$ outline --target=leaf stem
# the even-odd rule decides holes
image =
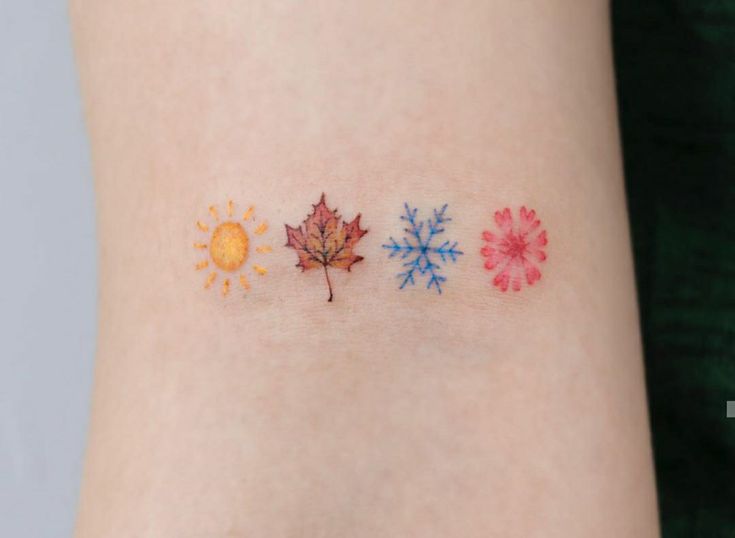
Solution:
[[[324,267],[325,275],[328,286],[329,291],[329,295],[328,302],[332,302],[333,298],[333,295],[331,283],[329,276],[328,269],[326,263],[322,266]]]

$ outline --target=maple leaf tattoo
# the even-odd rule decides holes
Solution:
[[[364,259],[354,253],[355,246],[368,231],[360,228],[360,222],[361,214],[358,214],[350,223],[342,221],[336,209],[330,210],[327,205],[324,192],[318,203],[313,206],[313,212],[306,218],[301,226],[297,227],[285,226],[288,240],[286,246],[296,250],[299,260],[296,266],[301,267],[302,271],[323,267],[329,291],[328,303],[333,300],[333,292],[328,267],[350,271],[352,265]]]

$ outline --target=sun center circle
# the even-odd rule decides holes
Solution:
[[[210,244],[210,254],[213,261],[220,269],[227,271],[234,271],[243,265],[248,256],[249,248],[249,238],[241,224],[234,222],[226,222],[217,226],[213,232]]]

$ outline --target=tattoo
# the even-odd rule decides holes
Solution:
[[[510,209],[506,208],[501,211],[496,211],[494,219],[500,230],[497,234],[487,231],[483,232],[482,237],[486,244],[481,250],[482,256],[486,258],[485,268],[490,271],[497,271],[492,283],[502,291],[506,292],[510,286],[515,292],[521,289],[524,275],[528,285],[532,285],[541,278],[541,273],[534,261],[540,263],[545,261],[547,256],[543,249],[547,244],[546,230],[540,230],[540,220],[536,218],[535,210],[528,211],[525,207],[521,207],[519,214],[520,218],[518,224],[514,223]]]
[[[214,205],[209,207],[209,218],[197,221],[196,226],[201,233],[206,234],[206,241],[194,243],[194,248],[206,254],[206,258],[195,264],[195,270],[211,269],[206,278],[204,288],[211,288],[222,271],[225,275],[221,288],[222,297],[227,296],[230,291],[232,281],[236,280],[244,291],[250,290],[250,285],[245,265],[251,254],[251,242],[255,240],[251,235],[261,237],[269,228],[265,221],[256,222],[254,216],[254,207],[249,207],[239,220],[235,215],[235,204],[231,200],[226,203],[225,216],[221,217],[218,208]],[[254,247],[256,255],[272,253],[272,247],[266,244],[260,244]],[[263,276],[267,274],[267,269],[259,263],[255,263],[251,266],[256,275]]]
[[[299,261],[296,265],[304,271],[316,268],[323,268],[329,292],[328,302],[333,301],[333,291],[328,269],[330,267],[350,271],[352,265],[365,259],[354,253],[355,246],[368,231],[360,228],[360,213],[349,223],[342,221],[336,209],[331,210],[327,207],[324,193],[318,203],[313,206],[313,212],[303,221],[303,225],[298,227],[292,227],[286,224],[287,246],[296,250]]]
[[[416,275],[427,277],[426,289],[434,287],[438,293],[442,294],[442,283],[448,279],[439,273],[448,262],[454,263],[464,253],[456,248],[459,243],[446,240],[439,244],[439,237],[445,232],[444,224],[453,220],[446,216],[447,204],[438,209],[433,209],[433,216],[423,221],[417,221],[417,208],[412,209],[406,202],[404,206],[405,214],[399,218],[407,223],[401,243],[397,241],[392,237],[389,238],[390,243],[381,246],[389,251],[389,258],[399,256],[401,260],[405,260],[402,265],[405,269],[396,276],[402,281],[398,289],[402,289],[409,285],[415,285]]]

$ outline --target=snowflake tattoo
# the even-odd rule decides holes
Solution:
[[[482,235],[486,244],[481,250],[482,256],[486,258],[485,265],[486,270],[498,270],[492,282],[497,287],[504,292],[511,288],[515,291],[520,291],[524,277],[528,285],[532,285],[541,278],[541,273],[534,261],[539,263],[545,261],[547,257],[543,249],[547,244],[546,231],[539,229],[541,223],[534,210],[528,211],[525,207],[521,207],[519,214],[520,218],[518,224],[515,224],[510,209],[506,208],[502,211],[495,211],[495,221],[500,230],[498,235],[485,230]]]
[[[381,246],[389,251],[389,258],[400,257],[403,262],[404,271],[398,274],[397,278],[401,279],[400,290],[409,285],[415,285],[417,277],[425,276],[427,281],[426,288],[430,290],[433,286],[438,293],[442,293],[442,283],[448,279],[440,273],[442,267],[450,261],[454,263],[464,253],[457,249],[457,242],[443,241],[439,238],[445,231],[444,225],[453,219],[446,216],[447,204],[443,205],[441,209],[433,209],[433,217],[421,222],[416,220],[418,209],[411,209],[409,205],[404,203],[405,213],[399,218],[408,224],[404,230],[405,234],[400,243],[392,237],[389,238],[390,243]]]

